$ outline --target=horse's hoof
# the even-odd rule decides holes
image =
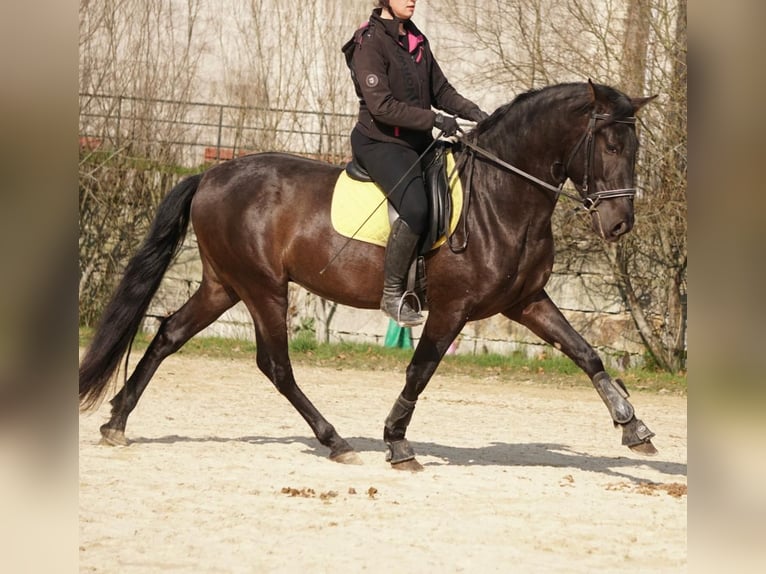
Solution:
[[[402,470],[414,472],[419,472],[424,470],[424,468],[415,458],[408,460],[396,463],[391,463],[391,467],[396,470]]]
[[[335,462],[343,464],[356,465],[362,465],[363,463],[362,459],[358,455],[355,451],[348,451],[335,456],[330,456],[330,459]]]
[[[645,442],[630,446],[629,447],[632,451],[645,456],[653,456],[658,454],[658,450],[654,446],[650,439]]]
[[[100,445],[113,446],[127,446],[128,442],[123,431],[114,429],[101,428],[102,437],[99,443]]]
[[[653,456],[658,452],[651,442],[651,438],[656,435],[642,422],[634,416],[628,423],[622,425],[623,434],[622,439],[622,444],[629,447],[632,451],[645,456]]]

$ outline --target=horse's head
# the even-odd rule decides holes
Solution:
[[[593,229],[607,241],[615,241],[632,229],[634,222],[634,210],[633,199],[635,195],[634,169],[639,145],[635,129],[635,115],[641,107],[656,97],[630,98],[610,87],[594,84],[588,81],[589,101],[582,109],[588,114],[587,127],[570,154],[566,166],[566,172],[583,198],[584,204],[590,214]]]

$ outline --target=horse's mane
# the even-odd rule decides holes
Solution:
[[[535,88],[519,94],[510,102],[499,107],[487,118],[478,124],[471,133],[479,135],[490,130],[500,123],[510,120],[511,116],[524,117],[532,108],[539,109],[555,105],[557,109],[565,109],[574,114],[585,114],[591,110],[592,104],[587,83],[565,83],[555,84],[539,88]],[[616,89],[600,84],[599,89],[605,94],[612,107],[611,113],[617,118],[629,117],[634,113],[631,103],[627,97]]]

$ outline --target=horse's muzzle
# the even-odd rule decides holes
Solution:
[[[632,230],[634,223],[634,217],[632,211],[625,212],[621,210],[614,210],[602,209],[600,205],[598,209],[591,210],[592,226],[595,232],[608,242],[614,242],[620,239],[624,235],[628,233]]]

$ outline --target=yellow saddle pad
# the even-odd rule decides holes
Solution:
[[[334,229],[343,236],[382,246],[386,246],[391,227],[389,220],[387,203],[384,199],[385,195],[374,182],[361,182],[351,179],[344,170],[337,181],[334,189],[331,208],[331,219]],[[450,235],[455,229],[462,209],[463,197],[462,186],[458,175],[454,168],[455,162],[452,152],[447,149],[446,156],[447,173],[450,178],[449,185],[452,201],[452,209],[449,228]],[[448,237],[442,235],[431,248],[436,248],[444,243]]]

